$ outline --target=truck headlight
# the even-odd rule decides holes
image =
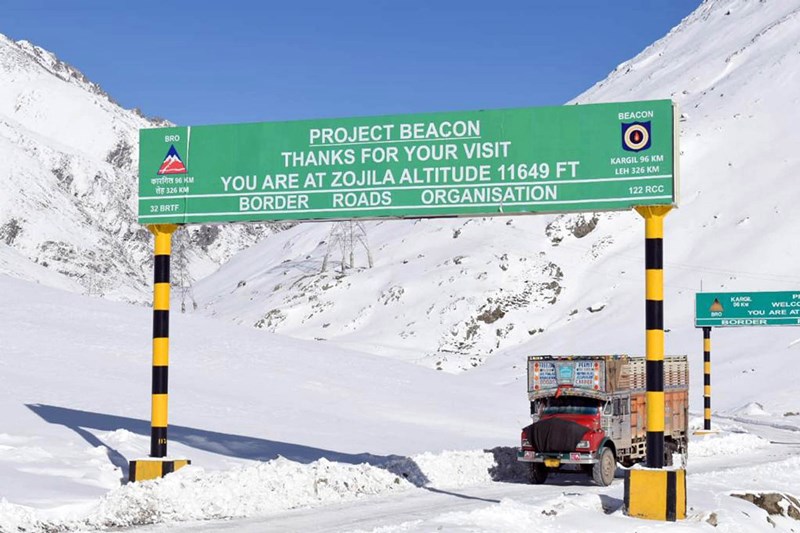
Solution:
[[[579,441],[576,447],[577,448],[583,448],[587,449],[590,448],[590,442],[587,440],[582,440],[580,441]]]

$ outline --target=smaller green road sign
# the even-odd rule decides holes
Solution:
[[[800,291],[776,292],[720,293],[696,293],[695,327],[702,327],[773,326],[782,325],[800,325]]]

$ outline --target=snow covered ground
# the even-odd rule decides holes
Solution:
[[[295,461],[288,469],[323,459],[334,461],[333,470],[366,462],[383,475],[387,468],[405,472],[416,484],[428,481],[406,457],[447,448],[473,449],[513,443],[526,415],[524,401],[517,410],[499,412],[504,390],[476,392],[470,383],[414,365],[344,350],[333,351],[315,341],[299,341],[210,319],[174,315],[172,325],[170,455],[189,457],[200,467],[221,470],[247,465],[258,479],[261,461],[282,457]],[[149,448],[150,310],[61,291],[1,276],[3,339],[2,373],[4,384],[0,397],[4,426],[0,433],[0,495],[14,503],[41,508],[57,507],[56,514],[85,511],[88,504],[121,484],[129,460],[146,455]]]
[[[714,329],[712,344],[715,435],[692,439],[688,466],[689,518],[680,524],[651,523],[623,517],[621,479],[606,488],[591,487],[582,478],[563,476],[544,486],[523,485],[509,453],[527,419],[524,357],[536,353],[642,353],[644,345],[642,221],[633,213],[544,217],[373,222],[366,224],[376,267],[337,272],[320,273],[331,225],[297,225],[245,251],[196,285],[199,312],[171,318],[170,456],[191,458],[193,465],[158,481],[125,485],[128,461],[146,455],[149,445],[151,310],[83,295],[85,265],[47,266],[39,244],[64,233],[63,227],[16,226],[3,219],[0,252],[0,528],[1,532],[89,530],[143,526],[151,530],[316,531],[743,531],[800,530],[795,518],[776,516],[733,494],[794,493],[800,468],[800,400],[797,393],[800,329]],[[702,282],[706,290],[785,290],[800,287],[796,230],[800,189],[792,180],[800,168],[797,146],[800,1],[709,0],[672,32],[578,98],[579,102],[672,97],[682,106],[682,206],[667,217],[665,322],[668,352],[690,354],[693,424],[698,428],[702,389],[701,335],[693,326],[693,296]],[[32,47],[0,40],[5,57],[22,58],[37,90],[25,92],[25,76],[6,79],[5,92],[21,99],[19,108],[0,109],[2,143],[31,172],[15,176],[15,187],[54,162],[18,149],[54,136],[33,99],[69,105],[64,88],[29,61]],[[116,173],[104,158],[113,146],[96,146],[97,154],[63,148],[86,167]],[[234,248],[210,253],[216,260],[256,237],[229,232]],[[135,294],[149,275],[146,267],[120,293]],[[127,114],[119,119],[125,139],[141,120]],[[113,104],[85,83],[80,87],[110,110]],[[72,214],[74,202],[55,195],[52,202]],[[30,144],[14,142],[21,125]]]
[[[191,458],[194,464],[162,480],[122,486],[129,460],[148,453],[150,310],[0,277],[0,293],[4,295],[2,373],[5,386],[0,397],[4,424],[0,440],[0,531],[85,530],[153,524],[173,529],[186,520],[190,529],[364,531],[511,531],[534,527],[547,531],[569,531],[590,519],[594,531],[639,531],[664,526],[633,521],[621,515],[622,480],[607,488],[590,487],[582,477],[564,475],[544,487],[524,485],[509,467],[509,456],[485,451],[500,446],[513,446],[527,420],[524,381],[508,375],[501,381],[498,368],[488,364],[461,375],[432,371],[416,364],[340,349],[332,351],[327,343],[292,339],[207,318],[174,314],[171,371],[170,456]],[[692,441],[688,476],[690,516],[677,530],[707,527],[713,512],[720,531],[772,531],[764,511],[729,494],[767,490],[791,493],[800,467],[800,431],[794,417],[771,411],[781,396],[765,373],[741,374],[735,357],[748,345],[720,350],[718,410],[728,414],[715,420],[723,433]],[[747,377],[748,394],[734,395],[740,375]],[[748,403],[748,395],[760,397],[764,404]],[[772,518],[782,527],[791,519]],[[791,391],[788,373],[783,386]]]

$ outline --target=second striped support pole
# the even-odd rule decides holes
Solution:
[[[693,432],[696,435],[703,435],[715,433],[711,428],[711,331],[712,327],[703,327],[703,349],[704,371],[704,391],[703,395],[704,401],[704,429]]]
[[[704,347],[704,430],[709,431],[711,430],[711,361],[710,357],[711,349],[711,341],[710,337],[711,331],[711,327],[703,327]]]

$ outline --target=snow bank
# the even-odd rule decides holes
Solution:
[[[751,402],[740,408],[732,411],[734,415],[745,416],[752,416],[763,417],[772,416],[770,412],[766,411],[761,403],[755,402]]]
[[[167,522],[244,517],[277,512],[290,509],[351,500],[366,496],[410,489],[411,484],[388,471],[365,464],[357,465],[333,463],[323,459],[307,465],[280,458],[269,462],[235,468],[225,472],[207,472],[200,468],[190,466],[162,479],[149,482],[126,485],[106,496],[86,521],[88,525],[101,528],[118,527]]]
[[[769,445],[769,441],[758,436],[748,433],[722,433],[718,434],[710,434],[691,441],[689,448],[690,459],[696,457],[709,457],[725,455],[727,456],[751,453],[753,450],[765,447]]]
[[[43,530],[44,526],[37,517],[36,511],[30,508],[10,503],[3,497],[0,501],[0,532],[21,531],[19,532],[30,531]]]
[[[482,451],[447,451],[439,454],[427,453],[389,462],[382,467],[365,464],[355,465],[332,462],[322,459],[306,465],[283,458],[242,466],[223,471],[207,471],[197,466],[188,466],[162,479],[125,485],[107,494],[87,515],[68,519],[48,519],[37,510],[0,501],[0,531],[60,531],[117,528],[163,523],[249,517],[270,514],[291,509],[316,506],[354,500],[368,496],[413,489],[415,485],[429,485],[441,487],[463,487],[492,481],[490,471],[495,465],[493,454]]]
[[[0,531],[63,531],[116,528],[162,523],[247,517],[268,514],[295,508],[306,507],[353,500],[367,496],[411,489],[413,484],[385,470],[365,464],[353,465],[330,462],[324,459],[306,465],[281,458],[272,461],[234,468],[224,472],[207,472],[198,467],[188,466],[162,479],[126,485],[109,493],[85,517],[66,519],[46,519],[40,512],[33,509],[0,501]]]
[[[413,460],[427,479],[430,485],[438,487],[461,487],[491,482],[490,470],[495,466],[495,461],[491,453],[480,451],[446,451],[438,454],[428,453],[419,454],[412,457]]]
[[[291,509],[348,501],[368,496],[412,489],[416,484],[452,488],[492,482],[490,471],[495,465],[493,454],[482,451],[446,451],[438,454],[424,453],[402,460],[396,465],[389,463],[382,468],[366,464],[354,465],[330,462],[323,459],[307,465],[291,461],[284,458],[221,472],[207,472],[200,468],[190,466],[162,479],[151,482],[126,485],[105,497],[84,523],[94,527],[103,528],[183,521],[247,517],[274,513]],[[415,464],[415,469],[392,468],[402,463]]]

